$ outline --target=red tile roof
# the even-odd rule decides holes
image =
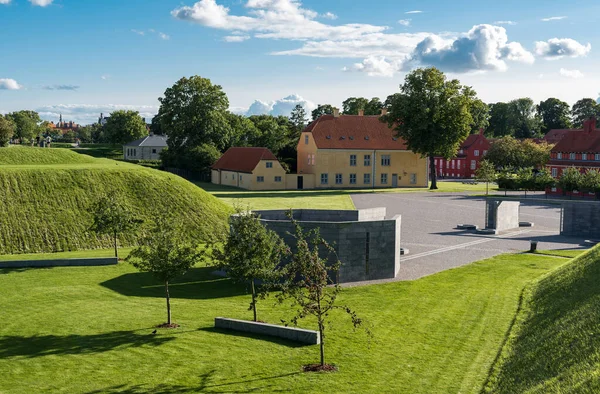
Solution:
[[[555,144],[557,143],[565,137],[571,130],[567,129],[552,129],[554,130],[550,130],[544,137],[543,140],[544,140],[550,144]],[[580,131],[584,131],[581,129],[577,130]]]
[[[480,134],[470,134],[467,138],[461,145],[460,149],[467,149],[477,141]]]
[[[217,170],[233,171],[237,172],[252,173],[261,160],[278,160],[272,152],[268,148],[246,147],[232,147],[225,152],[221,157],[211,168]]]
[[[580,130],[570,130],[564,138],[558,142],[552,150],[552,152],[571,153],[600,153],[600,130],[596,129],[594,131],[588,132]]]
[[[316,144],[319,149],[347,149],[370,150],[408,150],[405,141],[401,138],[396,138],[394,130],[388,127],[387,123],[381,122],[378,116],[367,116],[343,115],[335,117],[334,115],[323,115],[309,125],[303,132],[311,132]]]

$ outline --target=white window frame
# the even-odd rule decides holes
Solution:
[[[257,176],[257,182],[260,183],[264,183],[264,176]]]
[[[339,173],[335,174],[335,183],[336,185],[340,185],[343,184],[343,174]]]
[[[357,184],[357,175],[355,174],[350,174],[349,176],[350,184],[355,185]]]
[[[371,184],[371,174],[364,174],[363,177],[363,183],[369,185]]]
[[[321,176],[321,185],[328,185],[328,174],[326,173],[322,173]]]
[[[582,153],[582,160],[585,161],[587,160],[587,155],[586,153]]]
[[[275,176],[274,179],[275,182],[280,183],[282,182],[282,177],[280,176]]]
[[[595,161],[600,161],[600,154],[596,153],[595,156]]]
[[[381,184],[383,185],[387,185],[388,183],[388,174],[386,173],[382,173],[380,179],[381,177]]]
[[[364,155],[364,166],[371,166],[371,155]]]
[[[267,161],[266,164],[266,168],[270,169],[273,168],[273,162],[269,161]]]
[[[350,166],[357,166],[357,155],[352,154],[351,156],[350,154]]]
[[[479,152],[480,154],[479,150],[474,150],[474,155],[475,157],[479,157]]]
[[[572,160],[576,160],[576,153],[570,153],[569,159]]]
[[[477,161],[475,160],[471,160],[471,165],[470,169],[472,170],[476,170],[477,166]]]
[[[558,169],[556,168],[552,168],[551,170],[551,174],[553,178],[557,178],[558,176]]]
[[[382,155],[381,158],[381,166],[387,167],[391,166],[391,155]]]
[[[557,159],[561,160],[562,158],[562,153],[558,152],[560,153],[557,153]]]

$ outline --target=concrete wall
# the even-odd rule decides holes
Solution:
[[[71,259],[41,260],[28,260],[14,261],[0,262],[0,269],[7,268],[17,268],[40,267],[62,267],[85,266],[96,266],[115,265],[119,263],[116,257],[112,257],[110,258],[93,258]]]
[[[356,210],[325,210],[297,209],[292,211],[294,219],[299,221],[320,222],[334,222],[371,221],[384,220],[386,215],[386,207],[376,208]],[[260,215],[263,220],[288,221],[287,215],[290,210],[263,210],[254,212]]]
[[[165,147],[132,147],[124,146],[124,156],[125,160],[160,160],[160,153]]]
[[[264,323],[258,323],[250,321],[222,318],[218,316],[215,320],[215,328],[226,329],[263,335],[282,338],[288,340],[307,344],[311,345],[316,344],[320,344],[320,333],[317,331],[303,329],[292,327],[288,327]]]
[[[562,205],[562,212],[561,235],[570,236],[578,236],[591,237],[596,239],[600,238],[600,203],[592,202],[564,202]]]
[[[486,228],[495,230],[498,232],[510,230],[519,228],[519,212],[520,202],[511,201],[487,200],[486,204],[487,218]]]
[[[335,247],[338,257],[342,263],[339,273],[338,279],[340,283],[393,278],[397,275],[400,265],[401,217],[397,216],[390,220],[367,220],[368,217],[380,218],[385,215],[384,209],[367,210],[362,215],[364,220],[358,221],[361,215],[360,211],[337,211],[301,210],[294,214],[301,226],[306,231],[318,228],[322,237]],[[292,249],[295,243],[293,226],[285,216],[285,211],[257,211],[261,216],[261,221],[269,228],[279,234]]]

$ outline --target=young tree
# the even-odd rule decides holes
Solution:
[[[520,190],[523,190],[525,193],[525,198],[527,195],[527,191],[535,189],[535,179],[531,168],[520,168],[517,173],[517,182]]]
[[[320,116],[328,114],[333,114],[333,108],[330,104],[326,104],[324,105],[318,105],[316,109],[315,109],[311,112],[312,120],[314,121],[320,117]]]
[[[137,219],[131,210],[124,204],[120,200],[115,194],[101,196],[92,207],[93,219],[93,223],[90,230],[100,234],[107,234],[113,236],[115,257],[118,257],[118,236],[134,229],[141,221]]]
[[[576,128],[583,128],[583,123],[591,117],[596,117],[600,116],[600,105],[598,105],[594,99],[588,98],[583,99],[579,100],[574,104],[572,108],[571,113],[573,120],[573,126]]]
[[[159,327],[172,328],[179,326],[172,323],[169,284],[178,277],[183,275],[205,256],[205,249],[200,249],[185,240],[181,228],[168,218],[166,214],[158,216],[153,226],[142,241],[142,245],[132,250],[126,259],[131,264],[140,271],[152,273],[157,279],[164,283],[167,312],[167,322]]]
[[[332,280],[331,276],[337,276],[341,263],[337,258],[334,248],[321,237],[318,228],[307,232],[303,231],[299,224],[291,218],[291,211],[288,215],[292,221],[295,231],[296,248],[290,263],[286,267],[287,278],[284,282],[282,294],[284,298],[289,298],[298,309],[296,315],[290,320],[295,326],[300,319],[310,316],[316,319],[320,338],[320,370],[326,369],[324,348],[325,344],[325,330],[330,317],[330,313],[334,311],[342,311],[348,314],[355,328],[363,325],[363,321],[349,306],[336,305],[337,298],[341,290],[340,286]]]
[[[307,115],[305,110],[301,104],[297,104],[293,110],[290,115],[290,120],[293,126],[294,130],[294,136],[299,138],[302,131],[306,126],[307,120]]]
[[[553,146],[548,144],[544,141],[539,143],[529,140],[520,141],[510,136],[506,136],[493,142],[485,158],[493,163],[496,168],[507,168],[517,169],[529,167],[538,168],[542,168],[548,161],[550,157],[550,152]]]
[[[580,180],[580,186],[581,190],[598,194],[600,191],[600,172],[596,169],[588,169],[582,176]]]
[[[476,98],[472,89],[462,86],[458,80],[447,80],[444,74],[436,68],[416,69],[407,75],[404,84],[400,87],[402,95],[393,96],[388,114],[382,117],[406,142],[409,149],[423,156],[428,156],[430,161],[431,181],[431,189],[437,189],[436,167],[434,161],[436,155],[448,159],[456,154],[460,145],[469,135],[473,121],[470,111]]]
[[[543,127],[542,131],[544,134],[553,129],[567,129],[571,127],[570,113],[571,111],[569,104],[558,99],[554,98],[548,98],[548,99],[539,103],[536,108],[537,113],[542,121]]]
[[[11,120],[5,117],[0,114],[0,147],[4,147],[8,146],[10,140],[13,136],[15,131],[14,125]]]
[[[481,162],[479,167],[476,172],[476,177],[479,181],[486,182],[486,195],[490,194],[489,193],[489,183],[495,181],[497,177],[497,173],[494,165],[489,161],[484,159]]]
[[[550,171],[545,168],[540,170],[535,177],[535,190],[540,191],[544,191],[549,188],[554,187],[556,181],[552,176]]]
[[[119,110],[111,113],[110,117],[104,126],[104,135],[107,142],[118,144],[124,144],[141,138],[148,135],[145,123],[137,111],[125,110]]]
[[[561,175],[557,183],[560,188],[561,188],[563,192],[572,192],[579,189],[581,185],[582,174],[579,169],[574,167],[571,167],[564,170]]]
[[[213,253],[217,261],[217,265],[222,269],[235,281],[245,283],[250,283],[252,299],[249,310],[253,310],[253,319],[257,322],[257,303],[259,299],[263,299],[267,296],[268,292],[281,277],[281,271],[279,267],[282,256],[288,253],[288,248],[280,237],[274,232],[266,228],[260,221],[258,216],[250,212],[243,212],[238,209],[237,214],[230,219],[230,232],[224,247],[214,247]]]

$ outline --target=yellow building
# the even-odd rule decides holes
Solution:
[[[222,185],[237,187],[250,190],[271,190],[286,189],[286,172],[281,165],[278,160],[269,149],[265,148],[243,147],[234,147],[226,151],[223,155],[211,168],[211,177],[212,183]]]
[[[305,175],[314,177],[315,188],[375,188],[398,187],[428,187],[428,165],[426,159],[408,149],[404,140],[395,137],[395,131],[379,120],[379,116],[349,115],[340,115],[337,110],[331,115],[324,115],[313,122],[303,131],[297,146],[298,162],[298,177]],[[302,182],[298,181],[299,187]]]

